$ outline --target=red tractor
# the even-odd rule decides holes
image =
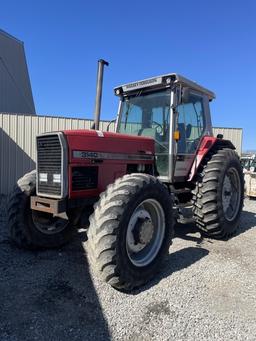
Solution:
[[[115,126],[115,133],[98,131],[103,66],[105,62],[101,60],[98,76],[99,83],[96,109],[95,130],[74,130],[49,133],[37,136],[37,168],[20,179],[10,198],[9,215],[9,224],[11,236],[18,246],[29,248],[44,248],[59,247],[69,241],[75,228],[84,224],[85,217],[90,215],[90,224],[88,230],[88,250],[91,263],[101,274],[104,281],[120,290],[130,290],[143,284],[152,278],[159,269],[160,264],[168,252],[173,234],[174,220],[174,209],[187,204],[192,206],[193,216],[198,227],[206,237],[226,239],[236,231],[243,204],[244,180],[239,158],[232,143],[221,136],[213,137],[209,103],[215,97],[214,93],[177,74],[169,74],[123,85],[115,88],[115,94],[121,99]]]

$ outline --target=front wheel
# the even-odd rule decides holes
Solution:
[[[198,174],[195,190],[193,190],[193,207],[194,215],[197,225],[207,236],[219,239],[226,239],[234,234],[238,227],[243,204],[244,190],[244,181],[242,168],[237,153],[233,150],[227,148],[210,151],[209,159],[204,161]]]
[[[18,182],[10,196],[8,211],[8,224],[12,240],[20,247],[32,249],[41,248],[54,248],[59,247],[66,243],[70,240],[74,229],[69,220],[58,217],[54,217],[52,214],[31,210],[30,205],[30,197],[35,194],[36,182],[36,171],[32,171],[17,181]]]
[[[172,219],[172,204],[170,196],[166,188],[155,177],[144,174],[131,174],[119,179],[113,184],[109,185],[107,189],[101,196],[100,200],[95,206],[95,210],[90,219],[90,225],[88,233],[89,258],[91,258],[93,266],[101,273],[103,280],[118,289],[125,290],[130,290],[143,284],[150,280],[159,269],[159,267],[170,246],[173,228]]]

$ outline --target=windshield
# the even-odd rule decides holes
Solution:
[[[170,95],[170,90],[166,90],[153,93],[143,94],[136,96],[125,98],[122,102],[118,132],[127,134],[140,135],[144,135],[155,137],[161,141],[165,140],[166,134],[168,133],[169,123]]]
[[[136,96],[131,96],[122,100],[121,106],[120,117],[117,130],[119,133],[130,134],[140,136],[148,136],[155,139],[155,146],[157,158],[158,170],[161,175],[167,175],[168,169],[169,141],[170,106],[170,88],[152,93],[140,93]]]

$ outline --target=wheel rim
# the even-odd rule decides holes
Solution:
[[[239,211],[240,206],[241,190],[241,184],[239,175],[238,170],[232,167],[226,172],[223,183],[222,194],[222,204],[225,218],[229,221],[233,221],[236,217]]]
[[[148,266],[156,257],[162,245],[165,233],[165,217],[163,209],[160,203],[154,199],[147,199],[138,206],[133,213],[129,221],[126,236],[126,248],[127,254],[132,264],[138,267]]]
[[[69,223],[69,220],[54,216],[51,214],[41,212],[33,211],[32,212],[32,219],[35,226],[39,231],[45,234],[51,235],[59,233],[65,229]]]

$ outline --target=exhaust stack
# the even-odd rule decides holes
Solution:
[[[101,59],[99,60],[98,61],[97,81],[96,90],[95,108],[94,115],[94,122],[92,128],[93,129],[98,130],[99,128],[100,116],[101,106],[102,92],[103,78],[104,68],[105,64],[107,67],[109,64],[108,62],[102,59]]]

